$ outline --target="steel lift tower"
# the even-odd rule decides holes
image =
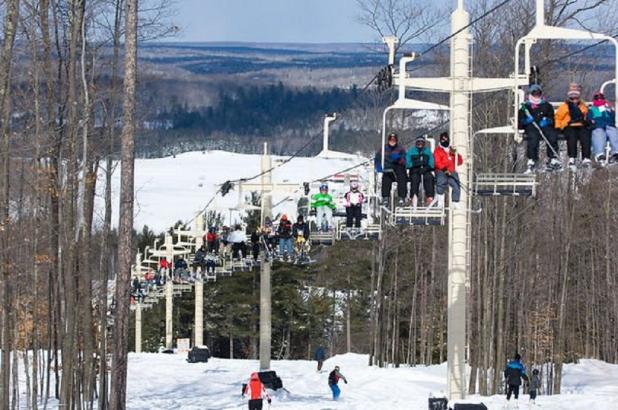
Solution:
[[[394,84],[399,86],[399,100],[404,101],[406,90],[445,93],[450,93],[450,132],[452,144],[463,157],[466,164],[458,169],[462,190],[461,202],[462,206],[458,208],[449,207],[448,266],[448,331],[447,356],[448,360],[447,383],[449,400],[464,399],[466,394],[466,296],[469,279],[471,242],[470,237],[470,202],[469,191],[473,180],[471,164],[471,111],[470,103],[472,95],[477,92],[512,90],[515,85],[525,85],[529,82],[526,74],[510,78],[473,78],[471,70],[471,53],[472,37],[468,28],[470,18],[464,6],[464,0],[458,0],[456,9],[452,14],[451,20],[452,24],[451,32],[453,36],[450,43],[451,73],[449,77],[435,78],[412,78],[406,74],[406,64],[414,61],[415,57],[403,57],[400,61],[399,73],[394,75]],[[392,42],[386,42],[392,48]]]

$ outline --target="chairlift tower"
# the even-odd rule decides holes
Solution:
[[[398,104],[403,105],[415,105],[405,96],[406,90],[412,90],[450,94],[450,132],[452,144],[463,157],[466,165],[457,169],[462,187],[461,202],[462,206],[457,209],[450,207],[448,221],[448,292],[447,357],[448,361],[447,380],[448,395],[450,400],[464,399],[466,395],[466,312],[467,308],[466,297],[470,274],[471,241],[469,188],[473,179],[470,165],[471,149],[471,97],[476,92],[482,92],[507,90],[519,85],[527,84],[527,75],[511,78],[472,78],[470,53],[472,37],[468,28],[470,17],[464,6],[464,0],[458,0],[456,9],[451,15],[451,72],[449,77],[429,78],[412,78],[406,74],[406,64],[413,61],[415,56],[401,58],[399,74],[394,76],[394,84],[399,87]],[[392,48],[392,42],[387,45]]]

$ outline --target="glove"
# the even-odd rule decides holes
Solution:
[[[530,115],[527,115],[523,122],[525,126],[533,123],[534,122],[534,118]]]
[[[344,383],[347,384],[348,384],[347,380],[344,380]]]
[[[552,123],[551,119],[547,118],[548,117],[544,117],[539,121],[539,125],[542,129],[543,128],[550,126]]]
[[[269,398],[267,400],[268,404],[271,404],[272,400],[273,399]]]
[[[451,172],[447,170],[448,171],[445,171],[446,176],[451,176]]]

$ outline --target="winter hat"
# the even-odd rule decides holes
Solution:
[[[533,94],[535,92],[543,93],[542,87],[540,85],[536,84],[533,84],[529,86],[528,90],[529,94]]]
[[[425,143],[426,141],[425,136],[421,135],[422,136],[418,136],[415,140],[415,143],[421,142]]]
[[[575,83],[571,83],[569,86],[568,94],[567,94],[569,98],[579,98],[581,95],[581,87],[579,84]]]

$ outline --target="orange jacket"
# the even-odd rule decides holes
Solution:
[[[244,393],[245,396],[249,396],[250,400],[256,400],[264,398],[270,399],[270,397],[267,393],[262,383],[257,375],[255,376],[252,375],[250,382],[246,386]]]
[[[434,154],[434,166],[436,171],[444,171],[455,172],[455,154],[454,149],[450,147],[446,149],[440,146],[435,149]],[[463,159],[461,155],[457,153],[457,166],[463,165]]]
[[[568,105],[568,102],[564,102],[558,109],[555,114],[555,124],[556,128],[563,130],[568,126],[581,127],[586,125],[582,122],[571,123],[571,117]],[[583,114],[584,118],[587,118],[589,110],[587,106],[584,102],[580,100],[579,104],[579,108]]]

